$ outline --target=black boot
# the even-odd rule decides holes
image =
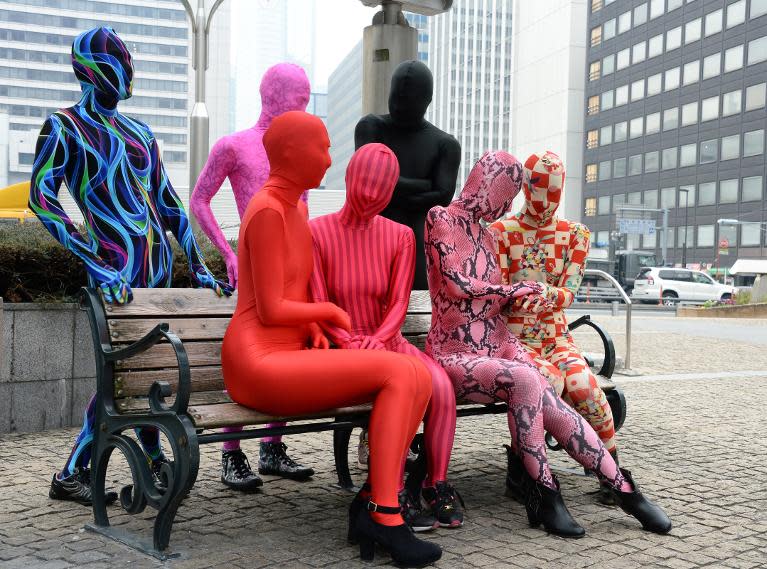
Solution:
[[[613,490],[617,505],[625,512],[634,517],[640,522],[645,530],[660,534],[666,534],[672,529],[672,525],[671,521],[665,512],[659,507],[643,496],[628,470],[621,468],[620,470],[627,482],[634,488],[634,492],[622,492],[617,490]]]
[[[547,532],[556,535],[567,538],[582,538],[585,534],[585,530],[571,516],[562,498],[559,488],[559,484],[555,477],[556,490],[547,487],[527,477],[529,490],[527,496],[526,509],[529,523],[531,527],[537,527],[542,524]]]
[[[599,489],[597,495],[597,499],[602,505],[613,506],[618,505],[613,492],[613,488],[605,481],[599,481]],[[615,449],[609,453],[613,458],[617,466],[618,464],[618,458],[617,449]]]
[[[259,473],[263,475],[273,475],[299,481],[304,481],[314,475],[314,469],[305,467],[297,463],[286,454],[287,446],[283,443],[272,443],[260,442]]]
[[[526,496],[525,482],[527,474],[521,459],[513,450],[509,445],[504,445],[507,455],[508,460],[506,482],[506,496],[513,499],[522,504],[525,504]]]
[[[435,562],[441,558],[442,550],[438,545],[418,539],[410,528],[405,524],[394,526],[387,526],[376,523],[370,516],[370,512],[375,511],[386,514],[400,514],[400,507],[384,507],[368,501],[366,507],[358,511],[354,526],[354,532],[359,540],[360,554],[361,559],[365,561],[373,561],[376,543],[388,551],[395,563],[403,567],[423,567]]]
[[[222,451],[222,468],[221,481],[227,486],[235,490],[245,492],[252,491],[263,485],[262,479],[252,471],[247,458],[242,450],[237,449],[229,451]]]

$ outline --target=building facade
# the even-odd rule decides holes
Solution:
[[[666,263],[713,269],[730,266],[736,259],[765,257],[765,222],[767,218],[765,195],[765,147],[767,79],[767,0],[589,0],[588,37],[584,115],[583,220],[592,230],[593,245],[654,251],[660,261],[664,237],[668,248]],[[619,233],[620,218],[639,217],[654,219],[660,228],[663,208],[668,210],[669,228],[645,235]]]

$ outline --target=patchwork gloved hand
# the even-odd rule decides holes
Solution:
[[[100,282],[98,285],[104,297],[104,301],[108,303],[125,304],[133,300],[133,294],[130,286],[123,276],[116,271],[113,271],[110,280]]]
[[[233,291],[233,287],[216,279],[206,268],[199,268],[194,272],[192,274],[192,281],[199,288],[208,288],[214,290],[219,297],[224,296],[231,296]]]
[[[543,283],[528,281],[523,281],[516,284],[525,285],[534,285],[534,291],[522,296],[514,297],[514,301],[511,310],[523,312],[530,314],[537,314],[553,310],[556,306],[557,292],[556,288]]]

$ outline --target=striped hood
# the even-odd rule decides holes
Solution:
[[[396,157],[392,151],[384,145],[379,143],[370,143],[359,148],[352,157],[346,171],[346,201],[341,211],[342,220],[349,225],[366,225],[388,205],[390,201],[399,176],[399,165]]]

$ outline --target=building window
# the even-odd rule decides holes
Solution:
[[[636,27],[643,24],[647,22],[648,6],[646,2],[634,8],[634,13],[633,11],[634,19],[634,27]]]
[[[630,65],[630,48],[626,48],[626,49],[619,51],[616,56],[616,64],[617,70],[622,70]]]
[[[743,65],[743,45],[739,45],[725,51],[724,66],[724,71],[725,73],[740,69]]]
[[[658,190],[647,190],[643,192],[643,205],[649,208],[658,208]]]
[[[631,10],[621,14],[618,18],[618,32],[619,34],[627,32],[631,29]]]
[[[702,21],[700,17],[685,24],[685,35],[684,40],[685,44],[688,44],[698,40],[701,38],[702,26]]]
[[[607,246],[608,242],[608,233],[610,232],[603,230],[596,233],[597,237],[596,238],[596,242],[597,246],[601,246],[603,247]]]
[[[706,15],[705,20],[705,37],[721,32],[722,28],[722,10],[720,9]]]
[[[698,109],[698,101],[693,102],[689,103],[682,106],[682,126],[688,126],[697,123]]]
[[[767,36],[763,36],[763,37],[750,41],[748,48],[748,65],[755,64],[767,60]]]
[[[754,19],[763,15],[767,14],[767,0],[751,0],[750,12],[749,15],[750,19]]]
[[[613,165],[613,178],[620,178],[625,177],[626,173],[626,158],[619,158],[614,160]]]
[[[660,191],[660,208],[672,208],[676,207],[676,188],[672,187],[662,188]]]
[[[724,117],[733,115],[741,112],[741,97],[742,93],[740,89],[735,91],[729,92],[722,95],[722,99],[723,103],[722,108],[722,116]]]
[[[589,77],[589,81],[594,81],[600,79],[601,61],[595,61],[590,64]]]
[[[692,239],[693,233],[691,226],[679,226],[677,229],[677,248],[688,247],[692,247],[693,243]]]
[[[742,178],[742,196],[741,200],[745,202],[750,201],[759,201],[762,199],[763,185],[763,180],[762,176],[755,176],[751,177]]]
[[[629,124],[629,138],[633,139],[641,137],[643,134],[643,129],[644,117],[640,116],[631,120]]]
[[[675,108],[667,109],[663,112],[663,130],[665,131],[677,128],[678,126],[678,112],[679,110],[676,106]]]
[[[705,182],[698,185],[698,206],[713,205],[716,201],[716,182]]]
[[[648,97],[656,95],[661,92],[662,84],[662,74],[658,73],[647,78],[647,95]]]
[[[598,199],[598,214],[602,215],[610,213],[610,196],[600,196]]]
[[[697,228],[697,246],[703,248],[709,248],[714,246],[714,225],[699,225]]]
[[[586,198],[584,206],[584,215],[590,217],[595,216],[597,209],[597,199],[592,197],[593,198]]]
[[[665,0],[650,0],[650,20],[660,16],[664,13],[664,8]]]
[[[616,34],[616,21],[614,18],[603,23],[603,37],[605,41],[613,38]]]
[[[596,95],[589,97],[588,101],[587,114],[589,115],[593,115],[598,113],[600,109],[599,100],[599,96]]]
[[[738,180],[735,179],[720,180],[720,188],[719,203],[736,203],[738,196]]]
[[[602,72],[605,76],[610,74],[614,72],[615,66],[615,55],[611,54],[603,58],[602,63]]]
[[[628,176],[639,175],[642,173],[642,154],[630,156],[628,160]]]
[[[683,67],[683,85],[689,85],[694,83],[698,81],[700,77],[700,60],[697,60],[686,63]]]
[[[741,226],[741,246],[761,246],[761,236],[762,232],[760,223],[743,223]]]
[[[745,0],[739,0],[732,3],[727,6],[726,25],[728,29],[741,24],[745,22],[746,4]]]
[[[611,160],[606,160],[608,161],[603,161],[599,163],[599,181],[605,181],[611,179]]]
[[[591,46],[593,47],[597,46],[601,44],[602,35],[602,31],[601,26],[591,29]]]
[[[667,91],[678,88],[680,83],[680,67],[675,67],[677,68],[672,68],[665,71],[664,91]]]
[[[597,164],[588,164],[586,167],[586,182],[589,183],[595,182],[597,179]]]
[[[658,171],[659,163],[659,151],[652,151],[645,153],[644,168],[645,173],[650,173]]]
[[[603,6],[603,0],[592,0],[591,3],[591,9],[592,13],[595,12],[599,11]]]
[[[615,89],[615,105],[616,107],[624,105],[628,103],[629,88],[628,85],[624,85]]]
[[[646,116],[646,134],[648,135],[657,133],[660,129],[660,112],[650,114]]]
[[[587,137],[586,148],[591,149],[596,148],[599,144],[599,138],[597,130],[592,130],[587,133]]]
[[[680,167],[684,167],[693,166],[697,164],[697,144],[695,143],[680,146]]]
[[[601,109],[605,111],[613,108],[614,94],[612,90],[602,93],[601,98]]]
[[[749,111],[762,108],[765,106],[765,100],[767,93],[767,83],[762,83],[747,87],[746,92],[745,110]]]
[[[615,124],[614,138],[614,142],[622,142],[626,140],[627,134],[627,121],[623,121]]]
[[[612,125],[608,125],[601,128],[599,135],[600,146],[604,146],[608,145],[612,143]]]
[[[717,52],[704,58],[703,63],[703,80],[710,78],[718,76],[720,74],[721,64],[721,53]]]
[[[648,58],[652,58],[662,54],[663,50],[663,34],[659,34],[649,39],[648,44]]]
[[[740,134],[722,137],[721,142],[721,160],[724,161],[739,158],[740,150]]]
[[[701,106],[701,122],[703,122],[716,119],[719,115],[719,95],[702,100]]]
[[[668,12],[670,12],[682,6],[683,2],[683,0],[668,0],[667,11]]]
[[[632,192],[627,195],[627,199],[626,203],[630,205],[642,205],[642,197],[641,192]]]
[[[680,47],[681,45],[682,34],[682,30],[681,25],[666,32],[666,52],[669,52]]]
[[[661,169],[666,170],[675,169],[677,166],[677,147],[673,147],[669,148],[663,149],[662,154]]]
[[[695,185],[683,185],[679,187],[679,207],[682,208],[695,207]]]
[[[612,196],[613,200],[613,207],[612,209],[613,213],[619,213],[620,209],[625,203],[625,194],[616,194]]]
[[[764,151],[764,130],[762,129],[744,133],[743,152],[744,157],[761,155]]]
[[[716,162],[718,158],[718,140],[715,139],[700,142],[700,164],[707,164]]]

